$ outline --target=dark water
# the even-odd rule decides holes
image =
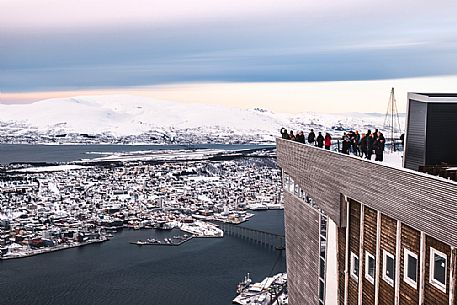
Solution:
[[[18,144],[0,144],[0,164],[8,164],[12,162],[67,162],[76,161],[82,159],[91,159],[101,156],[97,154],[87,154],[87,152],[103,152],[107,153],[120,152],[126,152],[150,150],[165,150],[188,149],[219,149],[230,150],[249,149],[261,147],[273,147],[271,146],[247,145],[206,144],[190,145],[40,145]]]
[[[118,304],[209,305],[230,304],[235,295],[235,286],[249,271],[255,281],[260,280],[269,274],[276,262],[275,272],[285,272],[285,256],[278,256],[277,252],[234,237],[225,237],[221,239],[194,239],[178,247],[152,246],[138,247],[127,242],[154,236],[164,237],[175,232],[158,232],[153,230],[141,231],[125,230],[106,243],[67,250],[23,259],[0,262],[0,304],[16,305],[58,304],[79,305],[87,304],[110,305]],[[283,211],[262,211],[243,225],[276,233],[284,233]]]

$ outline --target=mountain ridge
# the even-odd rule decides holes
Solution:
[[[247,109],[233,108],[219,105],[189,104],[129,95],[101,95],[99,96],[81,96],[43,100],[30,104],[8,105],[0,104],[0,137],[11,139],[30,137],[35,141],[38,136],[42,141],[60,135],[59,141],[63,141],[64,134],[80,134],[101,135],[114,139],[137,137],[136,141],[174,141],[184,133],[189,133],[186,142],[194,135],[204,141],[236,140],[237,137],[243,141],[273,142],[282,127],[294,130],[306,130],[314,128],[324,131],[332,128],[335,124],[349,128],[379,123],[373,120],[379,120],[380,115],[359,115],[302,113],[292,114],[276,113],[260,108]]]

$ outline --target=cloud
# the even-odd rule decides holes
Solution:
[[[125,86],[204,81],[305,81],[374,79],[453,74],[457,74],[457,20],[454,15],[457,8],[457,1],[437,0],[432,3],[424,0],[380,1],[344,0],[336,2],[332,0],[317,1],[295,0],[261,0],[239,1],[233,0],[157,1],[135,0],[128,1],[112,0],[88,1],[2,0],[0,7],[0,91],[22,91]]]
[[[438,11],[441,18],[454,15],[457,5],[454,0],[437,0],[432,2],[425,0],[404,0],[400,1],[390,0],[377,1],[355,0],[322,0],[318,1],[304,0],[251,0],[247,1],[235,0],[128,0],[64,0],[2,0],[0,4],[0,27],[6,30],[13,29],[35,29],[44,28],[51,29],[60,28],[106,26],[122,26],[126,24],[179,24],[197,21],[219,21],[255,19],[259,17],[281,18],[293,15],[299,15],[303,18],[313,18],[317,16],[335,16],[342,15],[360,17],[366,15],[371,18],[377,15],[383,15],[388,19],[392,17],[400,17],[410,19],[418,15],[423,16],[430,12]]]

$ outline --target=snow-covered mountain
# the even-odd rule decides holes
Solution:
[[[123,142],[167,143],[242,142],[271,142],[278,134],[281,127],[296,130],[306,130],[312,128],[324,131],[336,126],[362,128],[382,125],[379,116],[358,114],[356,119],[353,115],[329,115],[310,113],[292,114],[277,114],[261,109],[241,109],[210,105],[180,103],[126,95],[110,95],[106,96],[84,96],[61,99],[51,99],[23,105],[0,105],[0,142],[77,142],[86,141],[110,143]]]

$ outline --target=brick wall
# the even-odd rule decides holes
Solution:
[[[357,201],[349,200],[350,213],[349,224],[349,261],[349,270],[350,272],[352,263],[350,252],[354,253],[357,257],[359,256],[360,236],[360,218],[361,206]],[[349,273],[348,294],[348,305],[358,305],[358,281]],[[361,273],[359,269],[359,281],[360,279]]]
[[[418,304],[419,300],[419,290],[420,276],[419,267],[421,263],[420,258],[420,232],[406,225],[402,224],[401,245],[400,268],[400,304],[411,305]],[[410,285],[404,281],[405,270],[404,265],[404,248],[405,248],[417,255],[417,284],[415,289]]]
[[[286,252],[288,279],[288,287],[290,304],[302,305],[313,304],[318,304],[319,254],[319,214],[313,209],[302,201],[287,192],[284,193],[285,207],[285,226],[287,250]]]
[[[375,210],[365,207],[364,210],[364,226],[363,259],[363,269],[362,278],[363,282],[362,297],[362,304],[375,304],[375,285],[365,278],[365,267],[366,269],[365,260],[365,251],[367,251],[376,258],[376,251],[377,229],[377,213]]]
[[[395,257],[396,254],[396,228],[397,222],[393,219],[385,215],[381,215],[381,230],[380,253],[380,273],[377,277],[379,281],[379,305],[394,305],[395,291],[394,287],[384,280],[382,273],[384,265],[383,254],[385,250],[394,256],[396,261],[399,258]]]
[[[344,304],[345,282],[345,264],[346,242],[346,228],[340,227],[336,229],[338,229],[338,250],[337,248],[338,254],[338,295],[340,304]]]

